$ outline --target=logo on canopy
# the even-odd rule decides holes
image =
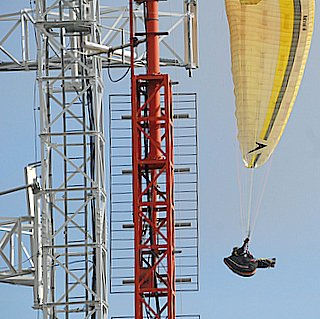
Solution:
[[[248,154],[255,152],[262,149],[268,145],[262,143],[256,142],[257,146],[256,148],[248,152]]]

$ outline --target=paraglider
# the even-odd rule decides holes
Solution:
[[[313,30],[314,18],[314,0],[225,0],[226,10],[230,31],[230,37],[232,68],[236,106],[236,115],[240,148],[245,167],[253,171],[267,162],[281,138],[294,104],[303,75],[310,47]],[[253,186],[253,176],[252,174],[250,188],[246,236],[250,237],[251,229],[251,213]],[[238,257],[233,254],[224,261],[232,271],[232,265]],[[256,268],[262,265],[258,261],[252,269],[246,275],[254,274]],[[271,268],[275,264],[270,264]],[[242,276],[241,272],[236,272]]]

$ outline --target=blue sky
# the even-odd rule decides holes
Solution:
[[[260,270],[254,278],[246,279],[233,275],[222,262],[223,257],[228,255],[233,246],[241,242],[239,206],[239,189],[237,179],[238,144],[234,111],[234,99],[230,63],[228,26],[224,10],[224,1],[199,1],[200,68],[190,80],[183,71],[171,70],[172,78],[180,82],[179,92],[198,92],[199,121],[200,215],[200,292],[179,295],[177,312],[181,314],[181,301],[183,314],[200,314],[203,319],[233,319],[236,315],[241,319],[251,316],[257,316],[261,319],[274,318],[307,319],[318,319],[320,314],[320,281],[319,277],[320,257],[319,252],[320,234],[319,230],[320,218],[320,125],[319,91],[320,75],[320,36],[318,18],[316,18],[314,37],[304,77],[289,123],[272,159],[272,165],[251,247],[256,257],[277,257],[277,267],[272,270]],[[0,123],[1,149],[0,190],[23,184],[23,167],[34,160],[33,88],[35,73],[0,73],[1,112]],[[36,314],[32,309],[32,289],[0,285],[1,318],[36,318]],[[0,198],[0,216],[11,216],[24,215],[26,211],[24,193]],[[133,313],[131,296],[112,295],[110,299],[110,314],[115,315],[129,315]],[[11,12],[29,5],[29,1],[17,0],[1,4],[0,13]],[[106,80],[106,98],[109,93],[127,93],[129,89],[126,80],[118,86],[113,86]],[[316,2],[316,17],[318,17],[320,5]],[[0,24],[1,34],[4,27]]]

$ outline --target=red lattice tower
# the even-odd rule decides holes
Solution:
[[[135,257],[135,319],[152,318],[175,319],[175,272],[174,243],[174,210],[173,191],[174,179],[172,90],[169,75],[160,73],[158,4],[158,0],[151,0],[137,1],[144,5],[146,10],[145,23],[146,30],[145,34],[138,34],[146,36],[147,54],[147,74],[141,75],[135,75],[134,66],[134,48],[136,40],[133,28],[133,0],[130,0],[131,38],[132,124],[133,197]]]

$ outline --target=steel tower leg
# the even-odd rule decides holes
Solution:
[[[40,124],[42,178],[42,222],[43,282],[44,286],[43,301],[39,306],[43,309],[43,319],[73,318],[102,319],[107,318],[106,227],[105,158],[102,64],[99,56],[89,56],[83,46],[85,40],[100,44],[99,0],[36,0],[36,14],[38,65],[37,78],[39,87],[40,109]]]
[[[171,82],[168,75],[160,73],[159,40],[158,0],[138,1],[145,6],[146,11],[147,75],[135,75],[133,58],[131,62],[132,70],[132,147],[133,175],[133,195],[135,258],[135,319],[152,318],[175,319],[175,269],[174,246],[174,213],[173,190],[174,177],[173,154],[173,122]],[[130,4],[131,18],[131,56],[133,57],[134,43],[133,16],[133,0]]]

